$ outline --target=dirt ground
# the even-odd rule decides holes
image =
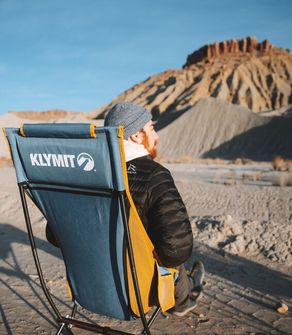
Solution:
[[[153,326],[153,334],[221,334],[292,334],[292,230],[292,187],[280,187],[259,183],[249,182],[224,183],[225,178],[219,178],[214,165],[214,178],[197,178],[194,169],[179,174],[173,166],[175,180],[187,207],[191,219],[194,237],[194,247],[192,256],[187,265],[191,265],[194,260],[203,260],[207,272],[204,295],[196,310],[185,317],[179,318],[167,313],[158,317]],[[32,258],[13,170],[12,168],[0,168],[0,334],[21,334],[25,335],[38,334],[55,334],[57,329],[52,312],[41,289]],[[63,264],[59,251],[48,243],[44,236],[44,221],[36,210],[32,210],[32,219],[41,261],[47,282],[57,304],[63,313],[69,313],[70,309]],[[96,322],[138,334],[140,325],[138,322],[122,322],[99,316],[93,316]],[[289,311],[281,316],[275,308],[279,302],[283,302],[289,307]],[[87,332],[72,328],[73,334],[87,334]],[[82,310],[80,316],[86,319],[92,316]]]

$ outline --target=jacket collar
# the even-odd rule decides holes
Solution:
[[[129,140],[124,140],[124,145],[126,162],[127,162],[140,157],[147,156],[149,155],[149,153],[141,143],[141,145],[133,142],[127,141]]]

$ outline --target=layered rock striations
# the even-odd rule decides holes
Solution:
[[[183,67],[185,68],[204,60],[208,60],[210,61],[223,55],[230,55],[230,56],[246,54],[251,54],[259,56],[269,53],[274,52],[288,52],[288,50],[279,49],[270,44],[269,40],[264,40],[263,42],[259,43],[255,37],[249,37],[238,40],[234,39],[215,43],[214,44],[206,45],[196,51],[187,57],[187,62]]]
[[[109,107],[119,101],[125,100],[135,102],[149,108],[156,119],[167,114],[185,111],[191,107],[202,97],[211,97],[218,98],[233,104],[244,106],[255,112],[263,112],[278,109],[292,103],[292,56],[289,50],[275,47],[266,40],[260,43],[252,36],[241,40],[224,41],[205,46],[188,56],[187,61],[181,69],[171,69],[148,78],[143,82],[138,84],[121,94],[110,103],[91,114],[101,118]]]

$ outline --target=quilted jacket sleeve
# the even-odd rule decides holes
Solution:
[[[172,177],[169,171],[165,168],[161,166],[152,172],[147,193],[149,206],[148,215],[148,221],[152,223],[149,226],[149,233],[158,255],[160,261],[162,265],[170,267],[175,267],[186,261],[192,252],[193,240],[191,227],[186,209],[181,197],[175,185]]]

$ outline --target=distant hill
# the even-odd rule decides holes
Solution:
[[[292,120],[291,113],[284,113],[283,116],[268,117],[259,115],[252,112],[245,107],[237,106],[218,99],[207,97],[199,100],[192,108],[178,116],[176,120],[163,128],[159,133],[160,138],[158,150],[160,160],[169,161],[192,161],[195,157],[212,158],[219,158],[231,160],[238,158],[245,158],[257,161],[271,161],[276,155],[280,155],[286,158],[292,158]]]
[[[204,46],[187,57],[186,62],[181,69],[171,69],[151,77],[124,92],[107,105],[92,113],[96,118],[102,118],[107,109],[117,102],[125,100],[135,102],[148,108],[156,119],[163,117],[169,113],[184,111],[192,107],[201,97],[212,97],[249,108],[254,113],[278,109],[292,102],[292,56],[289,50],[275,47],[266,40],[260,43],[253,37],[248,37],[240,40],[231,40]]]
[[[292,159],[292,55],[288,49],[282,49],[272,45],[266,40],[260,43],[252,36],[238,40],[231,40],[204,46],[190,54],[182,68],[177,70],[171,69],[151,77],[127,90],[106,105],[88,113],[76,113],[59,110],[52,110],[44,112],[13,112],[0,116],[0,126],[18,126],[25,122],[93,122],[101,126],[106,111],[118,101],[131,101],[146,107],[152,112],[160,138],[159,154],[161,160],[172,161],[181,161],[198,157],[233,159],[240,157],[256,160],[271,160],[276,154]],[[0,142],[0,157],[8,157],[8,150],[2,136]]]
[[[64,118],[69,117],[73,117],[77,115],[77,113],[73,112],[70,112],[65,110],[59,109],[51,109],[53,110],[41,111],[22,111],[16,112],[12,111],[8,113],[11,115],[15,115],[16,117],[25,119],[30,120],[35,120],[50,121],[54,120],[53,121]],[[79,114],[81,114],[82,113],[78,113]]]

